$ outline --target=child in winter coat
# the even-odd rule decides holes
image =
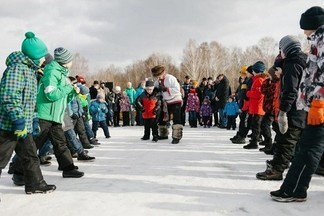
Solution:
[[[152,133],[153,137],[152,141],[157,142],[158,140],[158,133],[157,116],[159,116],[161,102],[156,95],[156,92],[154,92],[154,81],[152,80],[147,80],[145,86],[145,90],[139,97],[136,101],[136,105],[138,109],[142,111],[142,115],[144,126],[144,136],[140,139],[145,140],[151,139],[150,138],[150,129],[152,129]]]
[[[99,125],[103,130],[106,138],[110,138],[110,135],[108,127],[106,121],[106,115],[108,111],[107,104],[105,101],[105,97],[104,94],[99,93],[97,96],[97,99],[91,102],[89,109],[92,116],[92,128],[94,135],[95,139],[96,137],[96,133],[98,129]]]
[[[201,116],[204,127],[205,129],[208,125],[208,128],[210,128],[210,126],[209,122],[213,112],[212,111],[211,104],[210,106],[210,101],[208,96],[207,95],[204,99],[204,100],[200,108],[200,116]]]
[[[120,102],[120,107],[122,114],[123,122],[123,126],[130,126],[130,112],[131,106],[130,102],[129,97],[128,97],[126,92],[123,92],[123,94],[120,99],[119,104]]]
[[[192,128],[196,128],[197,126],[197,113],[199,112],[200,104],[199,97],[198,97],[195,89],[193,88],[192,87],[189,91],[187,100],[186,109],[186,110],[184,111],[189,112],[189,123]]]
[[[239,108],[237,103],[234,99],[233,97],[229,97],[228,101],[225,106],[224,109],[224,114],[227,118],[227,130],[230,130],[232,128],[234,131],[236,128],[236,117],[238,116],[239,112]]]

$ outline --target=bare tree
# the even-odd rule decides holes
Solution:
[[[78,53],[75,53],[73,59],[73,64],[70,70],[71,77],[72,76],[81,75],[85,76],[84,75],[89,73],[88,60],[82,56]]]

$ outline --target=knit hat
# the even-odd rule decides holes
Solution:
[[[73,58],[73,55],[66,49],[62,47],[61,47],[54,49],[54,58],[59,64],[63,65],[71,62]]]
[[[156,66],[151,69],[152,75],[153,77],[157,77],[161,75],[165,70],[165,67],[161,65],[158,65]]]
[[[248,66],[242,66],[240,70],[240,73],[243,74],[247,74],[247,70]]]
[[[290,53],[300,51],[301,49],[301,44],[296,37],[289,35],[287,35],[281,39],[279,43],[279,47],[281,50],[285,55],[286,56]]]
[[[24,54],[31,59],[36,60],[40,59],[45,56],[48,52],[47,46],[45,44],[41,39],[37,38],[33,32],[28,32],[26,33],[25,34],[25,38],[26,37],[22,43],[21,49]]]
[[[253,71],[252,66],[251,64],[250,66],[248,66],[246,70],[249,74],[253,75]]]
[[[323,25],[324,25],[324,9],[318,6],[314,6],[305,11],[301,16],[300,23],[300,28],[304,30],[315,30],[319,27]]]
[[[85,95],[87,95],[89,92],[89,88],[87,86],[83,85],[78,85],[78,86],[80,90],[80,94]]]
[[[77,75],[76,78],[78,83],[85,84],[86,82],[86,81],[83,76]]]
[[[265,69],[265,65],[262,61],[258,61],[252,66],[252,70],[256,73],[262,73],[264,72],[266,68]]]
[[[145,85],[145,89],[149,90],[153,90],[154,88],[154,81],[152,80],[147,80]]]

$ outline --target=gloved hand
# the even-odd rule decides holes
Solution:
[[[164,86],[161,85],[160,84],[158,89],[160,89],[158,90],[164,92],[168,90],[168,88]]]
[[[278,119],[279,131],[283,134],[285,134],[287,132],[288,128],[288,122],[287,113],[280,110],[279,112]]]
[[[324,123],[324,100],[319,100],[313,99],[313,100],[311,103],[311,104],[310,108],[308,112],[307,123],[309,125],[318,125]]]
[[[25,125],[25,119],[21,118],[22,119],[19,119],[13,122],[14,133],[17,137],[17,139],[25,139],[27,136],[27,127]]]
[[[40,129],[41,131],[39,124],[39,120],[36,116],[33,120],[33,130],[32,135],[34,136],[38,136],[40,133]]]
[[[79,118],[77,114],[73,113],[71,116],[72,119],[78,119]]]

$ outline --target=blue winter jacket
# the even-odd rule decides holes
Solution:
[[[89,108],[91,116],[93,121],[105,121],[106,119],[106,113],[108,113],[107,103],[105,102],[101,103],[97,100],[93,100],[95,101],[92,101]]]

